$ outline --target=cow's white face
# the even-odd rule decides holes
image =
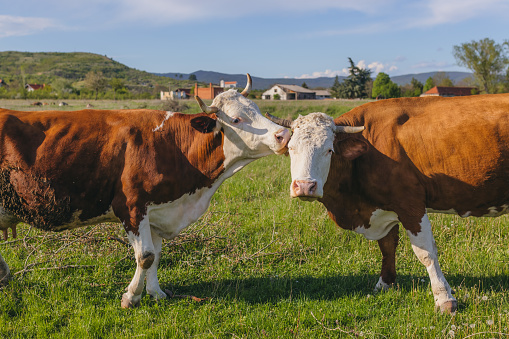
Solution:
[[[235,90],[230,90],[217,96],[213,101],[212,106],[218,108],[216,130],[223,129],[225,138],[224,142],[225,164],[227,167],[229,161],[241,159],[255,159],[272,154],[284,154],[287,150],[287,144],[290,138],[290,132],[286,129],[274,123],[263,116],[256,104],[239,93]]]
[[[334,150],[333,144],[335,136],[334,129],[334,122],[332,118],[323,113],[311,113],[305,116],[299,116],[292,124],[293,136],[288,144],[289,152],[291,159],[291,171],[292,181],[290,189],[291,197],[298,197],[305,200],[314,200],[323,196],[323,188],[328,176],[331,162],[331,157]]]

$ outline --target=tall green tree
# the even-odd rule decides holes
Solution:
[[[454,86],[454,82],[450,79],[449,75],[445,72],[436,72],[434,76],[433,77],[434,84],[437,86],[453,87]]]
[[[116,78],[112,78],[109,83],[112,88],[114,92],[114,100],[116,100],[116,98],[117,92],[125,87],[124,82],[122,79]]]
[[[356,66],[351,58],[348,58],[350,64],[349,71],[349,75],[338,88],[338,97],[343,98],[351,99],[356,98],[364,98],[368,97],[367,89],[366,86],[369,81],[371,81],[371,70],[367,69],[363,69]]]
[[[391,80],[388,74],[380,72],[377,76],[373,84],[372,97],[374,98],[381,97],[386,99],[391,98],[396,98],[401,96],[401,91],[398,85]]]
[[[339,91],[341,84],[339,81],[339,77],[336,75],[334,82],[331,88],[331,95],[336,98],[339,98]]]
[[[431,77],[429,77],[426,81],[423,87],[423,93],[429,90],[434,87],[435,87],[435,83],[433,78]]]
[[[99,72],[91,71],[86,74],[86,76],[84,81],[86,87],[94,92],[95,92],[95,100],[97,100],[99,92],[104,90],[107,84],[107,81],[102,72],[98,71]]]
[[[454,56],[458,64],[467,68],[473,72],[476,79],[486,93],[494,93],[500,76],[504,71],[509,63],[509,59],[506,50],[509,44],[507,41],[503,44],[498,44],[492,39],[487,38],[477,41],[473,40],[469,43],[464,43],[454,47]]]

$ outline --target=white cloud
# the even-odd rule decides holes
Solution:
[[[384,64],[380,62],[376,61],[366,64],[366,60],[361,60],[355,65],[362,69],[368,69],[372,70],[376,74],[380,72],[385,70],[390,72],[398,70],[398,67],[394,65]],[[306,79],[322,77],[349,76],[349,68],[344,68],[341,70],[335,70],[335,71],[328,69],[324,71],[320,71],[314,72],[310,74],[304,74],[295,78],[302,79]]]
[[[27,17],[0,15],[0,38],[3,38],[13,36],[19,36],[30,35],[50,28],[54,28],[58,26],[53,20],[45,18]]]
[[[487,15],[491,16],[495,16],[499,15],[508,18],[509,4],[507,0],[449,0],[445,1],[441,0],[430,0],[415,9],[420,12],[420,15],[414,17],[408,21],[408,27],[423,27],[462,22],[473,18]]]
[[[328,77],[343,76],[348,75],[348,70],[344,69],[340,71],[334,71],[327,69],[329,70],[314,72],[310,74],[304,74],[300,76],[299,76],[295,78],[302,79],[309,79],[321,77]]]

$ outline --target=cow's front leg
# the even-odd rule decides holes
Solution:
[[[145,217],[140,224],[138,231],[138,236],[131,231],[128,232],[128,238],[134,249],[136,262],[137,266],[135,274],[127,289],[127,292],[123,295],[121,304],[123,308],[130,308],[139,306],[144,285],[145,276],[148,270],[152,265],[155,259],[155,252],[154,245],[152,241],[150,226],[148,221],[148,217]]]
[[[375,287],[375,291],[387,290],[395,283],[396,275],[396,250],[398,245],[399,239],[399,226],[400,225],[396,224],[387,235],[378,241],[379,247],[382,253],[382,265],[380,277],[378,282]]]
[[[147,288],[146,286],[147,293],[157,300],[164,299],[168,296],[163,292],[160,287],[157,275],[157,271],[159,263],[161,256],[162,243],[162,239],[159,235],[152,231],[151,234],[154,247],[155,251],[155,256],[154,261],[150,267],[147,271],[146,282],[147,280]]]
[[[424,264],[427,269],[429,275],[436,306],[438,308],[443,312],[451,313],[457,310],[457,301],[452,295],[452,291],[441,270],[439,265],[436,245],[433,236],[429,219],[427,214],[424,214],[420,224],[421,230],[415,234],[408,230],[407,230],[414,252],[422,264]]]

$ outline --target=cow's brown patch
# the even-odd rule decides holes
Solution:
[[[69,197],[57,198],[49,180],[43,177],[35,175],[29,171],[13,166],[9,166],[0,170],[0,199],[5,210],[27,223],[35,227],[45,230],[55,230],[55,226],[59,226],[69,222],[72,216]]]

